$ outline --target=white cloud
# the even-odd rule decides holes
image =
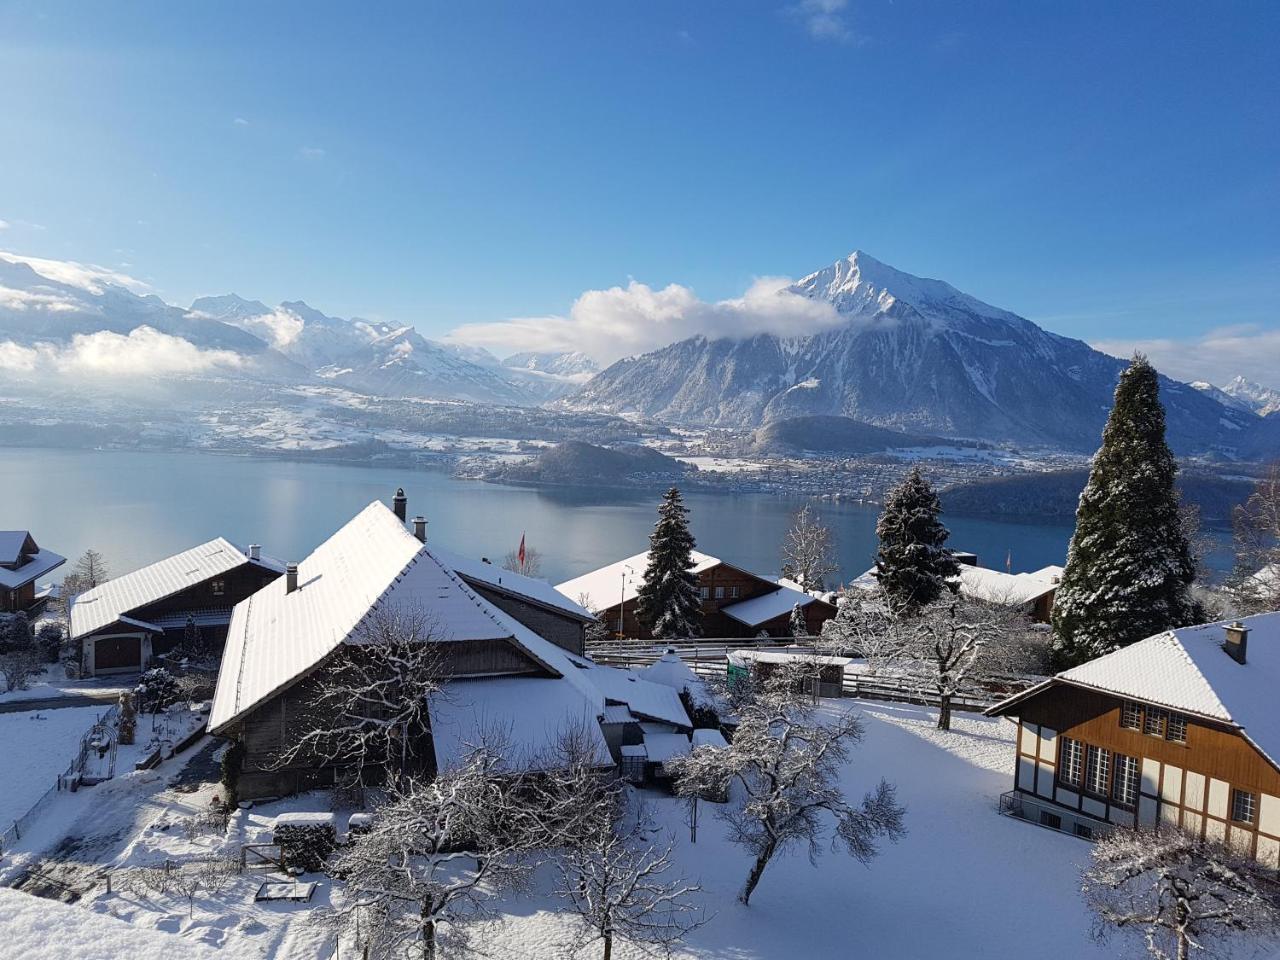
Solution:
[[[105,267],[71,261],[56,260],[33,257],[4,252],[0,252],[0,258],[11,262],[27,264],[37,273],[50,280],[82,289],[94,294],[101,294],[105,285],[109,284],[119,286],[137,293],[144,293],[150,289],[149,285],[117,270]]]
[[[322,159],[326,154],[325,149],[313,146],[304,146],[299,149],[299,154],[303,159],[312,160]]]
[[[105,331],[76,335],[69,344],[39,343],[29,347],[9,341],[0,342],[0,369],[22,373],[48,372],[62,375],[143,376],[150,377],[204,373],[220,368],[233,368],[243,364],[243,358],[232,351],[200,348],[183,338],[165,334],[147,326],[140,326],[126,334]]]
[[[238,116],[233,119],[233,124],[237,126],[246,127],[250,125],[250,121],[243,117]]]
[[[0,285],[0,309],[15,311],[40,310],[48,312],[66,312],[80,310],[96,309],[59,293],[51,288],[38,288],[30,290],[17,289]]]
[[[846,14],[847,0],[802,0],[797,4],[786,9],[788,13],[800,19],[808,33],[815,39],[842,42],[851,42],[857,39]]]
[[[582,351],[604,364],[626,356],[646,352],[695,335],[745,338],[758,334],[805,335],[835,326],[842,321],[832,306],[824,301],[814,301],[788,291],[789,279],[773,277],[757,279],[741,297],[714,302],[701,301],[691,288],[673,283],[660,290],[633,280],[625,287],[586,291],[574,303],[567,316],[515,318],[507,321],[463,325],[450,333],[448,340],[488,348],[501,355],[524,351]]]
[[[1205,380],[1221,386],[1237,375],[1280,389],[1280,328],[1264,328],[1254,324],[1213,329],[1200,336],[1185,339],[1163,338],[1124,340],[1117,339],[1098,341],[1092,344],[1096,349],[1126,359],[1136,351],[1144,353],[1161,372],[1175,379],[1186,381]]]
[[[0,219],[0,230],[5,230],[9,229],[11,225],[10,222],[2,219]]]
[[[294,312],[283,308],[278,308],[270,313],[257,316],[245,317],[232,321],[235,325],[261,338],[277,349],[289,346],[297,339],[304,329],[304,320]],[[192,311],[193,315],[212,317],[199,311]]]

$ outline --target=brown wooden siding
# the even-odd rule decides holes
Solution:
[[[585,626],[579,618],[556,613],[544,607],[525,602],[504,592],[496,590],[478,581],[467,580],[468,584],[481,596],[537,634],[569,652],[579,655],[583,653],[585,638]]]

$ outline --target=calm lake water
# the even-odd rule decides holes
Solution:
[[[374,498],[388,503],[397,485],[407,490],[409,515],[423,514],[429,519],[429,539],[465,554],[499,559],[518,545],[522,531],[543,556],[543,576],[557,582],[645,549],[655,517],[656,493],[622,490],[540,489],[458,480],[439,472],[246,458],[198,453],[148,453],[0,448],[0,529],[31,529],[40,544],[74,559],[90,546],[104,554],[113,573],[124,572],[220,535],[242,545],[261,543],[265,552],[284,560],[300,559]],[[687,498],[698,548],[766,575],[779,572],[779,544],[799,501],[760,494],[731,495],[693,492]],[[983,565],[1002,568],[1010,551],[1015,572],[1063,562],[1072,528],[1065,526],[1009,523],[964,517],[946,517],[953,547],[977,552]],[[841,577],[847,580],[869,567],[874,553],[877,506],[816,502],[817,512],[836,533]]]

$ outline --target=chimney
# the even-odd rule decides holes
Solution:
[[[1227,654],[1240,664],[1246,664],[1248,634],[1250,629],[1241,622],[1237,621],[1225,627],[1225,641],[1223,648]]]
[[[392,504],[395,515],[402,523],[406,520],[407,500],[403,488],[398,488],[393,498]]]
[[[427,520],[422,516],[416,516],[413,520],[413,532],[415,537],[421,542],[425,543],[427,538]]]
[[[297,590],[298,586],[298,568],[297,563],[291,562],[286,565],[286,593],[288,594]]]
[[[248,555],[249,559],[256,561],[260,560],[261,556],[261,547],[257,544],[250,544],[248,548]]]

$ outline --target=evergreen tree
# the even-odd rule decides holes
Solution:
[[[1165,439],[1165,411],[1160,402],[1158,374],[1145,358],[1137,355],[1119,380],[1114,404],[1077,511],[1075,529],[1053,613],[1055,662],[1060,666],[1073,666],[1170,628],[1194,622],[1197,613],[1190,589],[1195,577],[1195,564],[1180,518],[1175,482],[1177,465]]]
[[[875,566],[878,583],[891,607],[897,612],[909,615],[935,602],[945,590],[955,590],[954,580],[959,574],[959,563],[945,545],[949,532],[940,520],[941,506],[938,497],[917,466],[913,467],[900,484],[889,492],[876,528],[879,544]]]
[[[660,639],[691,637],[700,634],[701,606],[697,578],[691,571],[695,542],[688,528],[687,512],[678,489],[673,487],[664,496],[658,510],[659,518],[651,535],[647,569],[637,595],[637,613],[654,637]]]
[[[793,606],[790,616],[789,626],[790,635],[794,638],[806,638],[809,636],[806,618],[802,606],[798,603]]]
[[[19,611],[10,615],[6,621],[0,621],[0,627],[4,630],[3,643],[3,649],[7,651],[28,651],[35,652],[35,636],[28,615],[23,611]]]

